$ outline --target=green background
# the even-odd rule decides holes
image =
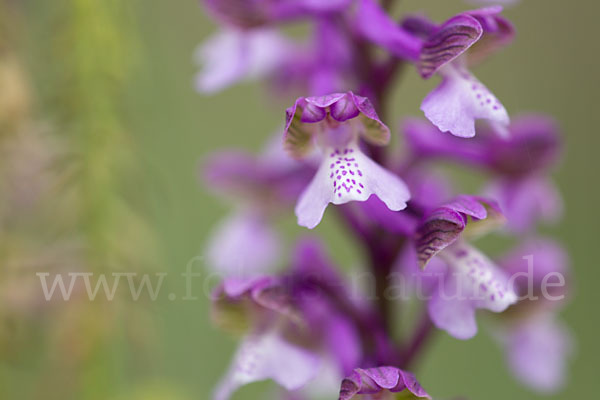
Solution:
[[[148,0],[133,2],[122,20],[137,39],[132,72],[125,82],[123,120],[138,167],[123,191],[156,236],[159,250],[156,262],[160,271],[170,273],[158,301],[145,303],[129,313],[142,313],[150,322],[136,334],[153,338],[149,350],[134,346],[117,331],[103,346],[101,354],[87,363],[81,392],[71,395],[76,398],[204,399],[225,370],[236,342],[210,326],[207,299],[198,293],[199,301],[166,300],[165,293],[183,293],[183,283],[177,278],[191,259],[202,255],[203,244],[211,228],[230,208],[199,184],[198,165],[211,151],[229,146],[257,150],[282,122],[284,105],[270,100],[258,83],[244,84],[206,98],[193,91],[194,48],[216,28],[195,1]],[[549,231],[565,243],[571,255],[574,274],[573,297],[563,314],[577,341],[567,388],[551,398],[594,398],[598,387],[598,285],[600,274],[595,257],[598,217],[594,211],[600,200],[598,182],[599,117],[598,36],[595,30],[600,7],[596,1],[525,0],[505,12],[516,26],[518,34],[513,44],[477,68],[474,73],[500,98],[510,113],[538,111],[553,115],[562,126],[567,152],[555,175],[567,206],[564,219]],[[484,330],[474,339],[463,343],[440,333],[419,364],[418,378],[431,394],[443,399],[463,394],[473,399],[542,399],[514,381],[507,370],[500,350]],[[37,384],[41,368],[60,368],[60,364],[46,364],[43,345],[33,344],[12,360],[0,360],[0,398],[29,398],[27,387]],[[43,24],[53,2],[28,1],[24,10],[28,40],[29,65],[39,88],[45,85],[45,66],[65,62],[57,55],[40,55],[51,29]],[[398,86],[394,96],[393,117],[419,116],[419,103],[435,82],[422,82],[411,69]],[[438,21],[472,5],[456,0],[431,1],[401,1],[397,11],[422,9]],[[262,398],[269,385],[260,384],[240,390],[235,399]],[[349,263],[351,257],[342,250],[349,242],[337,237],[332,240],[337,261]],[[330,222],[315,231],[332,236],[340,233]],[[285,227],[293,236],[302,232],[290,218]],[[46,398],[53,398],[53,382],[47,382]],[[46,334],[42,324],[40,342]],[[126,311],[120,318],[130,318]]]

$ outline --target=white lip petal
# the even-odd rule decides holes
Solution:
[[[298,224],[312,229],[319,223],[328,204],[332,203],[338,205],[353,201],[365,201],[373,194],[380,198],[391,210],[396,211],[403,209],[410,197],[409,191],[405,183],[397,176],[381,167],[360,151],[356,142],[352,142],[345,146],[325,148],[321,164],[313,180],[302,194],[296,207],[296,214],[298,218]]]
[[[314,378],[319,369],[321,361],[318,355],[286,342],[276,331],[258,335],[248,336],[240,345],[229,370],[216,388],[213,396],[213,400],[227,400],[241,386],[254,382],[271,379],[288,390],[296,390]]]
[[[428,94],[421,105],[421,109],[427,118],[443,132],[449,132],[453,135],[466,138],[475,136],[475,119],[485,119],[489,121],[499,135],[506,136],[508,132],[509,118],[507,111],[497,98],[476,78],[465,69],[453,63],[443,67],[439,72],[442,77],[442,81],[438,87]]]

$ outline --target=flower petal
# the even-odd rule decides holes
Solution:
[[[223,31],[211,37],[200,46],[196,53],[196,58],[202,69],[196,77],[196,89],[202,93],[214,93],[242,80],[249,80],[259,78],[274,70],[278,66],[289,56],[292,45],[290,41],[285,39],[275,31],[264,29],[240,32],[233,30]]]
[[[352,98],[355,105],[360,111],[359,119],[361,120],[364,129],[361,133],[364,139],[373,144],[381,146],[389,143],[391,135],[389,129],[378,117],[372,104],[368,98],[356,95],[350,91],[349,93]]]
[[[486,195],[497,199],[507,218],[507,227],[511,232],[522,233],[530,231],[541,221],[549,223],[556,222],[562,214],[562,199],[555,185],[547,178],[536,175],[532,175],[521,179],[501,179],[489,185],[485,190]]]
[[[447,208],[441,207],[430,212],[422,222],[418,229],[415,239],[416,249],[420,267],[424,268],[430,260],[430,259],[459,238],[460,234],[464,229],[466,225],[466,220],[459,212]]]
[[[569,268],[569,259],[566,250],[556,241],[546,238],[537,237],[526,241],[501,258],[498,264],[510,275],[528,273],[530,262],[532,269],[532,273],[531,278],[534,285],[541,285],[543,278],[552,273],[568,274]],[[524,292],[527,288],[525,282],[516,281],[517,286],[522,286]],[[527,259],[532,256],[532,262]]]
[[[280,279],[267,276],[254,278],[228,278],[214,291],[211,312],[213,321],[222,329],[236,333],[260,330],[276,321],[289,323],[294,327],[298,334],[304,334],[306,330],[306,325],[293,301],[293,297],[289,290]]]
[[[231,367],[217,387],[214,394],[214,400],[227,400],[240,387],[249,383],[271,379],[288,390],[296,390],[314,378],[319,369],[320,363],[320,357],[309,351],[287,342],[276,333],[269,333],[261,335],[249,336],[241,344],[234,357]]]
[[[427,213],[419,225],[415,238],[415,242],[420,266],[423,268],[432,257],[451,244],[461,235],[467,226],[467,222],[471,219],[469,229],[480,232],[480,229],[476,229],[473,225],[479,225],[491,215],[500,214],[494,202],[476,196],[460,195],[451,201]],[[491,209],[494,213],[487,213]]]
[[[407,213],[391,211],[379,198],[372,196],[366,201],[361,203],[361,207],[364,212],[371,220],[382,228],[391,233],[408,236],[414,235],[418,221],[416,217]]]
[[[362,345],[361,340],[356,328],[348,318],[339,314],[329,314],[325,320],[324,332],[326,336],[325,339],[325,345],[332,354],[332,357],[341,371],[345,374],[349,373],[354,367],[360,363],[362,355]]]
[[[492,261],[476,249],[463,243],[456,243],[441,254],[449,266],[448,272],[444,281],[429,303],[429,310],[432,320],[437,327],[446,331],[451,335],[459,339],[468,339],[474,336],[478,330],[475,321],[475,309],[485,309],[498,313],[503,311],[517,301],[517,295],[508,283],[508,279],[504,272],[494,265]]]
[[[439,71],[443,78],[441,84],[424,99],[421,108],[427,118],[443,132],[447,132],[460,137],[475,137],[475,119],[486,119],[492,124],[499,135],[506,135],[509,122],[509,117],[504,107],[498,100],[487,88],[465,69],[452,64],[446,66]]]
[[[202,163],[202,177],[207,188],[231,200],[238,205],[248,206],[267,215],[271,215],[282,209],[287,209],[293,204],[314,174],[314,170],[305,163],[301,163],[293,159],[283,150],[279,131],[275,147],[272,143],[268,143],[267,148],[262,154],[256,155],[236,150],[223,151],[212,155]]]
[[[403,122],[403,130],[406,136],[407,143],[410,147],[414,156],[418,160],[422,160],[426,158],[440,158],[472,163],[476,165],[485,165],[487,162],[486,146],[478,140],[468,139],[444,134],[436,127],[428,121],[415,118],[410,118]]]
[[[304,238],[298,242],[292,254],[293,278],[297,281],[317,281],[320,287],[333,288],[340,291],[344,286],[342,278],[339,276],[338,271],[334,263],[326,253],[323,243],[314,238]]]
[[[361,152],[356,143],[351,143],[347,147],[326,149],[324,160],[312,181],[300,197],[296,209],[299,225],[312,229],[319,223],[328,204],[332,203],[337,205],[346,203],[350,201],[366,201],[373,193],[387,205],[389,209],[396,211],[405,208],[410,195],[407,187],[399,177],[381,167]]]
[[[558,321],[552,313],[543,313],[527,319],[513,328],[506,339],[508,363],[515,377],[528,386],[537,391],[544,393],[550,393],[555,392],[561,388],[565,382],[567,363],[569,357],[572,352],[572,340],[570,334],[564,325]]]
[[[263,274],[272,270],[279,257],[281,245],[278,235],[260,214],[249,212],[241,212],[233,215],[221,222],[212,235],[207,246],[207,263],[215,271],[227,277],[249,277]]]
[[[336,135],[335,128],[331,127],[330,121],[324,121],[329,114],[334,121],[343,123],[357,118],[361,124],[355,124],[358,128],[358,133],[366,140],[375,145],[384,145],[388,143],[390,138],[389,128],[379,119],[371,103],[366,97],[358,96],[351,92],[337,93],[322,96],[306,97],[297,98],[294,105],[286,110],[286,122],[284,142],[286,148],[294,157],[301,158],[312,148],[313,138],[316,132],[321,131]],[[339,129],[340,132],[348,133],[349,126],[345,126],[346,129]]]
[[[444,23],[441,27],[432,33],[422,47],[419,61],[417,65],[418,70],[422,77],[426,79],[430,77],[443,66],[455,59],[463,53],[476,42],[480,39],[483,29],[478,21],[474,18],[468,15],[463,14],[452,18]]]
[[[507,45],[514,39],[515,34],[515,30],[510,21],[500,15],[503,7],[496,5],[475,10],[467,11],[466,14],[476,19],[481,25],[483,29],[483,34],[480,40],[472,47],[467,55],[469,65],[479,62],[484,59],[490,54]]]
[[[428,309],[429,315],[436,327],[445,331],[450,335],[455,338],[463,340],[469,339],[475,336],[478,330],[475,316],[476,310],[469,302],[452,297],[446,299],[435,291],[432,298],[428,304]],[[456,281],[447,281],[444,285],[442,290],[446,293],[457,293]]]
[[[365,37],[371,41],[381,46],[399,57],[415,61],[418,60],[421,41],[416,37],[412,35],[390,18],[377,2],[373,0],[360,0],[359,7],[356,16],[356,21],[355,25],[358,31]]]
[[[377,398],[385,393],[402,393],[402,398],[413,399],[424,398],[429,399],[431,398],[420,385],[412,373],[406,372],[395,367],[387,366],[364,369],[359,368],[355,369],[351,375],[343,380],[341,386],[339,400],[349,400],[353,398],[371,398],[359,395],[379,395]]]
[[[488,135],[485,145],[490,166],[494,172],[506,175],[519,175],[526,174],[536,171],[543,171],[555,164],[560,155],[561,149],[561,142],[557,125],[555,121],[547,116],[534,114],[520,116],[514,120],[510,127],[510,136],[508,140]]]

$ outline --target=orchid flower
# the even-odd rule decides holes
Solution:
[[[477,333],[475,315],[476,309],[486,309],[497,313],[502,312],[517,301],[517,295],[508,284],[508,278],[504,272],[493,263],[490,259],[469,243],[468,238],[482,233],[497,225],[501,215],[497,207],[493,202],[470,196],[460,196],[454,200],[428,213],[417,230],[416,247],[419,264],[423,269],[433,256],[439,256],[448,266],[447,273],[428,304],[429,314],[434,324],[457,339],[469,339]]]
[[[499,205],[506,211],[507,227],[511,232],[526,233],[536,226],[537,221],[542,221],[550,223],[555,222],[559,219],[562,213],[562,198],[554,184],[548,178],[538,175],[530,175],[519,179],[501,178],[489,184],[484,191],[485,195],[497,199]]]
[[[518,118],[510,127],[511,139],[504,141],[491,139],[486,142],[486,158],[489,166],[496,176],[484,189],[485,195],[496,199],[507,217],[507,229],[516,233],[530,232],[541,221],[548,223],[556,222],[562,214],[562,198],[555,184],[548,175],[549,169],[556,164],[560,154],[560,141],[556,124],[553,120],[537,115],[529,115]]]
[[[341,376],[351,370],[361,356],[358,334],[346,315],[337,308],[327,292],[331,290],[340,291],[343,287],[317,242],[304,240],[297,247],[294,258],[295,267],[292,275],[279,277],[264,277],[249,279],[226,279],[216,292],[214,298],[213,316],[216,322],[226,329],[243,334],[244,338],[233,359],[232,364],[215,391],[215,400],[225,400],[242,385],[267,379],[271,379],[287,390],[298,390],[322,374]],[[333,361],[335,373],[329,372]],[[340,292],[336,298],[347,296]],[[327,382],[320,382],[321,386],[327,386]]]
[[[197,63],[201,66],[201,70],[196,77],[196,87],[199,92],[209,94],[220,91],[238,82],[261,78],[271,73],[284,64],[289,57],[294,53],[295,43],[283,36],[273,29],[264,28],[242,31],[235,29],[226,29],[212,36],[199,46],[195,56]]]
[[[525,233],[530,231],[541,221],[554,223],[562,214],[562,199],[555,185],[547,175],[548,170],[556,164],[560,154],[560,141],[555,121],[539,115],[524,115],[517,117],[509,127],[510,138],[506,139],[499,138],[488,129],[481,129],[477,137],[467,140],[451,136],[445,136],[433,125],[421,120],[411,119],[405,121],[403,129],[406,134],[407,144],[416,163],[434,159],[449,160],[478,167],[491,175],[491,181],[487,183],[483,190],[485,196],[496,200],[507,219],[506,229],[513,233]]]
[[[290,158],[284,153],[278,139],[276,147],[270,142],[261,155],[252,155],[239,151],[229,151],[215,154],[207,160],[204,166],[204,180],[210,189],[233,202],[236,208],[232,214],[217,225],[207,242],[207,264],[216,272],[225,277],[250,277],[271,272],[279,259],[282,246],[280,238],[272,223],[273,216],[288,208],[291,209],[293,202],[310,179],[311,169]]]
[[[407,369],[417,360],[435,327],[462,341],[474,337],[478,330],[477,314],[489,311],[491,323],[486,325],[504,350],[511,371],[520,380],[537,391],[554,391],[562,384],[571,350],[570,336],[557,316],[562,301],[532,301],[522,298],[530,283],[538,296],[547,273],[565,272],[566,259],[559,247],[543,240],[531,241],[539,222],[558,218],[563,204],[547,172],[557,161],[561,145],[554,122],[541,116],[516,117],[512,124],[502,103],[469,71],[471,67],[512,41],[515,31],[496,6],[463,12],[438,25],[421,16],[391,17],[391,3],[372,0],[202,0],[224,32],[204,45],[198,53],[203,69],[197,79],[199,91],[214,92],[240,81],[264,77],[275,94],[298,99],[287,110],[283,139],[256,157],[240,152],[223,153],[210,161],[206,176],[209,188],[231,200],[237,211],[218,228],[208,247],[208,263],[226,276],[213,298],[213,316],[216,323],[243,337],[230,367],[215,390],[215,400],[226,400],[243,385],[268,379],[278,384],[277,395],[287,400],[333,398],[339,388],[339,400],[431,398]],[[298,225],[311,229],[317,227],[331,202],[369,266],[367,285],[351,286],[337,271],[317,240],[301,240],[287,263],[280,263],[282,244],[272,222],[294,206]],[[388,110],[394,82],[402,68],[411,63],[425,80],[437,75],[442,81],[420,104],[427,120],[408,119],[403,125],[406,146],[378,148],[389,144],[391,133],[374,110]],[[518,234],[524,246],[495,261],[478,249],[473,240],[506,222],[504,234]],[[486,197],[462,195],[456,182],[437,169],[437,160],[450,160],[487,179],[480,187]],[[290,22],[302,22],[311,36],[300,41],[285,39],[277,30]],[[522,256],[530,253],[536,258],[532,279],[526,286],[516,278],[530,266]],[[411,303],[391,301],[404,292]],[[268,277],[276,264],[288,269]],[[398,314],[402,316],[402,332],[395,332]],[[555,288],[550,295],[564,295],[564,288]],[[397,308],[409,305],[411,312],[396,312]],[[413,319],[412,306],[420,308],[418,317]]]
[[[443,132],[447,132],[460,137],[475,137],[475,119],[486,119],[500,136],[506,136],[509,117],[504,107],[494,95],[476,78],[467,69],[468,64],[481,58],[491,51],[510,41],[514,32],[512,26],[504,19],[498,15],[502,7],[491,7],[460,14],[450,19],[438,27],[424,19],[409,19],[403,24],[426,37],[417,66],[422,77],[427,79],[436,73],[442,77],[442,83],[424,99],[421,108],[427,118]]]
[[[572,340],[571,335],[563,322],[557,320],[551,312],[534,314],[519,324],[509,328],[502,340],[506,349],[507,361],[514,376],[525,385],[541,393],[555,393],[565,385],[567,361],[572,353]]]
[[[363,153],[360,147],[361,138],[374,145],[383,145],[389,142],[390,130],[380,121],[369,100],[350,92],[317,97],[301,97],[286,112],[285,147],[294,157],[301,158],[316,145],[321,150],[321,163],[314,178],[301,195],[295,209],[299,224],[312,230],[320,221],[329,202],[338,205],[353,201],[366,201],[373,193],[386,204],[389,209],[397,211],[405,208],[410,195],[407,187],[399,177],[381,167]]]
[[[564,385],[568,360],[572,353],[572,338],[570,332],[558,318],[556,314],[564,306],[567,291],[568,259],[563,247],[551,240],[538,238],[528,240],[500,259],[498,263],[508,273],[517,278],[514,282],[521,299],[514,307],[514,311],[502,319],[502,325],[496,332],[496,337],[505,350],[507,361],[514,376],[526,385],[537,391],[544,393],[556,392]],[[552,293],[544,286],[551,275],[562,276],[564,285],[552,285]]]

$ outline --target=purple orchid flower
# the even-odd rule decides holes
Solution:
[[[441,135],[439,129],[425,121],[414,119],[405,120],[403,129],[406,134],[407,143],[415,162],[434,159],[450,160],[483,168],[487,172],[494,177],[482,191],[485,195],[496,200],[507,219],[506,227],[510,232],[523,233],[530,231],[539,221],[554,222],[562,215],[562,202],[560,194],[552,181],[546,175],[549,168],[555,165],[560,155],[560,141],[556,123],[547,117],[539,115],[525,115],[517,117],[509,128],[510,136],[507,140],[499,138],[489,130],[483,128],[477,137],[467,141],[462,138]]]
[[[560,155],[561,143],[556,123],[550,118],[543,115],[527,114],[516,117],[509,127],[509,139],[499,138],[483,126],[477,137],[468,140],[458,137],[442,135],[440,130],[433,125],[420,119],[411,118],[404,121],[402,130],[405,134],[406,141],[416,161],[420,161],[432,159],[442,159],[465,163],[484,168],[495,175],[513,177],[527,175],[533,173],[546,171],[556,163]]]
[[[258,156],[239,151],[229,151],[213,155],[205,164],[204,179],[210,189],[224,197],[229,198],[236,206],[236,211],[216,227],[207,243],[207,264],[216,272],[227,277],[249,277],[271,272],[279,259],[282,246],[279,235],[270,222],[278,213],[291,208],[293,203],[309,181],[312,169],[290,158],[284,153],[278,140],[277,146],[269,144],[263,154]]]
[[[213,314],[216,322],[230,329],[240,329],[239,324],[246,332],[241,344],[234,356],[231,366],[215,389],[214,400],[226,400],[241,386],[270,378],[287,390],[295,390],[301,387],[316,376],[321,361],[315,349],[296,344],[286,335],[286,331],[295,332],[294,338],[304,338],[307,334],[308,329],[296,310],[292,308],[292,301],[282,282],[275,278],[266,277],[249,280],[228,280],[216,291]],[[238,321],[234,319],[236,311],[246,317],[250,317],[251,321]]]
[[[379,119],[368,99],[349,92],[318,97],[301,97],[286,112],[285,146],[294,157],[302,157],[316,145],[320,148],[322,155],[320,167],[312,181],[301,195],[296,207],[296,213],[299,225],[313,229],[320,221],[329,202],[338,205],[353,201],[366,201],[373,193],[392,210],[396,211],[405,208],[410,195],[407,187],[399,177],[381,167],[365,155],[360,149],[359,138],[376,145],[384,145],[389,141],[390,135],[389,129]]]
[[[514,376],[524,384],[537,391],[544,393],[556,392],[565,384],[567,362],[572,353],[572,338],[570,332],[556,316],[557,312],[564,305],[567,292],[568,258],[561,246],[551,240],[538,238],[524,243],[503,257],[498,263],[514,278],[514,284],[521,298],[512,311],[502,321],[502,325],[495,335],[500,344],[504,346],[508,363]],[[553,285],[548,288],[546,283],[551,276],[562,276],[564,285]]]
[[[514,376],[525,385],[541,393],[553,393],[565,386],[567,361],[572,353],[573,346],[570,332],[562,322],[557,320],[554,314],[550,312],[533,314],[528,319],[510,327],[501,340],[506,349],[507,360]]]
[[[509,233],[527,234],[532,239],[539,221],[555,219],[561,212],[561,200],[547,173],[559,158],[560,142],[555,124],[545,117],[531,116],[510,121],[505,107],[468,69],[512,41],[515,31],[498,6],[463,12],[438,25],[421,16],[405,16],[398,22],[387,13],[391,3],[372,0],[208,0],[202,1],[225,31],[200,48],[199,58],[204,67],[198,78],[198,88],[211,93],[243,80],[267,77],[271,87],[287,96],[299,89],[310,96],[298,98],[287,111],[283,142],[258,157],[238,152],[223,153],[211,161],[205,177],[211,189],[233,201],[237,212],[222,224],[208,246],[209,264],[227,277],[214,293],[213,316],[218,325],[242,335],[242,342],[215,393],[215,400],[227,400],[240,386],[261,380],[277,382],[279,395],[284,399],[332,398],[339,390],[339,400],[362,399],[431,398],[406,369],[416,361],[434,327],[464,341],[477,334],[477,310],[495,312],[492,334],[504,349],[510,369],[519,380],[542,393],[556,390],[564,381],[566,365],[571,352],[571,338],[558,317],[567,285],[554,285],[545,293],[547,274],[567,274],[565,253],[554,243],[540,239],[529,241],[496,262],[474,247],[473,240],[506,222]],[[319,242],[302,239],[280,276],[264,276],[275,264],[282,246],[272,224],[274,218],[294,205],[299,225],[312,229],[319,224],[329,203],[337,205],[338,216],[363,250],[374,296],[352,289],[325,255]],[[395,148],[378,148],[390,142],[390,130],[379,118],[368,96],[379,110],[388,107],[392,84],[403,64],[414,64],[424,80],[438,74],[442,83],[422,100],[421,109],[429,121],[411,120],[405,124],[407,146],[399,156]],[[433,173],[436,159],[450,160],[484,172],[487,179],[484,192],[493,198],[462,195],[446,201],[456,191],[450,180]],[[415,326],[403,325],[409,331],[396,341],[394,318],[405,303],[392,301],[399,291],[425,301]],[[275,31],[290,21],[305,21],[313,36],[305,42],[290,41]],[[530,294],[548,297],[537,301],[524,296]]]
[[[294,49],[298,47],[295,43],[283,36],[273,29],[262,28],[248,31],[241,31],[232,29],[224,30],[212,36],[198,47],[195,57],[202,70],[196,75],[196,87],[199,92],[209,94],[220,91],[238,82],[257,79],[266,76],[279,69],[294,53]]]
[[[242,385],[266,379],[271,379],[287,390],[298,390],[322,374],[338,380],[361,360],[360,338],[348,316],[336,306],[341,301],[350,300],[341,282],[317,243],[313,241],[304,241],[299,244],[294,257],[294,267],[291,274],[283,277],[267,277],[248,279],[228,279],[216,290],[213,311],[214,320],[228,330],[243,331],[245,337],[235,355],[230,368],[215,391],[215,400],[225,400]],[[317,382],[318,387],[331,387],[332,381]]]
[[[268,221],[267,217],[251,210],[235,212],[216,227],[207,244],[207,264],[215,271],[225,277],[249,277],[271,272],[280,258],[282,246],[278,234]]]
[[[391,399],[401,398],[412,399],[431,399],[431,398],[412,374],[391,366],[384,366],[380,367],[364,369],[358,368],[353,371],[351,375],[344,379],[341,385],[339,400],[362,399]]]
[[[514,32],[509,22],[498,15],[501,11],[502,7],[491,7],[461,13],[438,26],[421,17],[408,18],[404,22],[404,26],[425,37],[417,66],[421,75],[426,79],[437,73],[442,77],[442,83],[424,99],[421,108],[427,118],[443,132],[447,132],[460,137],[475,137],[475,119],[486,119],[498,134],[506,137],[509,118],[504,107],[492,93],[466,69],[469,64],[480,59],[491,51],[507,43],[512,39]]]
[[[562,199],[556,187],[548,178],[538,175],[531,175],[518,179],[498,179],[487,186],[484,190],[485,195],[496,199],[504,211],[507,218],[507,229],[512,232],[519,233],[525,233],[531,230],[540,221],[551,223],[556,222],[562,214]]]
[[[546,176],[549,168],[555,165],[560,155],[560,140],[555,122],[547,117],[535,115],[519,117],[510,127],[511,139],[507,141],[488,139],[485,143],[485,157],[487,165],[496,177],[484,190],[485,194],[496,199],[505,213],[508,222],[507,227],[509,231],[522,234],[530,231],[541,221],[548,223],[556,222],[562,215],[562,198],[557,188],[550,178]]]
[[[475,314],[476,309],[486,309],[497,313],[502,312],[517,301],[517,295],[508,284],[508,276],[486,256],[467,242],[467,238],[482,234],[497,225],[501,215],[498,208],[493,202],[470,196],[459,196],[455,200],[432,211],[426,215],[417,231],[416,248],[419,264],[423,269],[431,258],[437,255],[448,265],[447,273],[428,303],[429,313],[434,324],[458,339],[469,339],[477,333]]]

